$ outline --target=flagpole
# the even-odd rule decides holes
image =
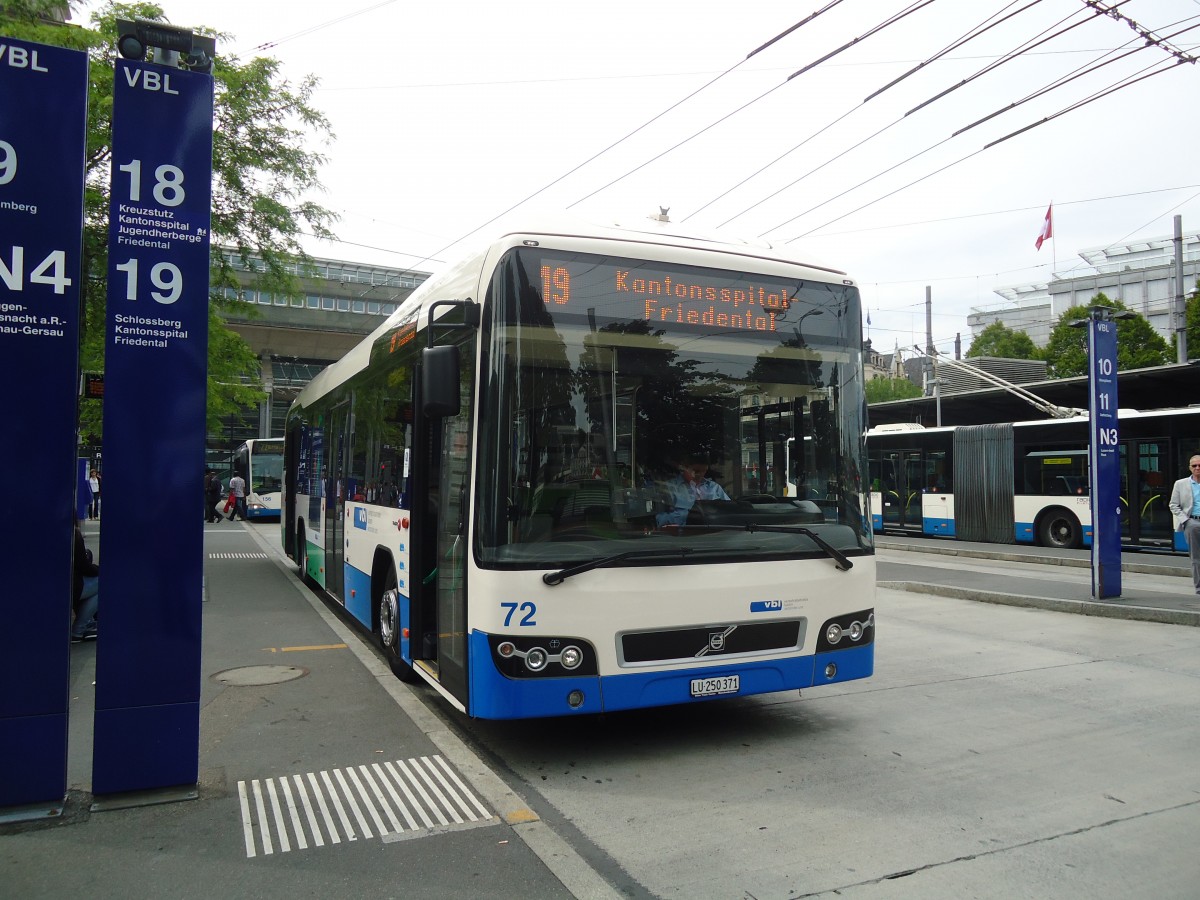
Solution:
[[[1057,268],[1056,243],[1054,234],[1052,213],[1053,205],[1053,200],[1051,200],[1050,208],[1051,222],[1051,232],[1050,237],[1052,245],[1052,267],[1051,276],[1048,280],[1048,288],[1049,286],[1049,282],[1054,278],[1054,272]],[[1053,308],[1051,304],[1051,308],[1053,312]]]

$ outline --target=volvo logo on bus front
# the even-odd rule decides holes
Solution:
[[[707,644],[696,655],[697,657],[706,655],[711,652],[715,652],[719,653],[724,651],[726,647],[726,640],[731,633],[736,630],[737,625],[731,625],[720,631],[713,631],[709,633]]]

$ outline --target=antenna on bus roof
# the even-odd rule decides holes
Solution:
[[[670,223],[669,214],[669,208],[660,206],[658,214],[652,214],[648,217],[653,220],[666,223]]]
[[[935,348],[931,353],[914,344],[912,349],[918,354],[931,359],[940,364],[949,365],[960,368],[997,387],[1004,389],[1052,418],[1069,418],[1089,415],[1086,410],[1054,404],[1011,382],[983,369],[960,360],[953,360],[937,353]]]

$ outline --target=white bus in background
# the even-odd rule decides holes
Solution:
[[[867,433],[872,523],[875,532],[932,536],[998,543],[1027,543],[1066,549],[1091,546],[1092,520],[1088,464],[1089,420],[1086,416],[982,425],[930,427],[904,423],[877,426]],[[1120,409],[1118,419],[1120,526],[1123,546],[1187,551],[1182,534],[1176,531],[1168,505],[1174,481],[1186,474],[1188,458],[1200,451],[1200,407],[1151,410]]]
[[[875,558],[866,510],[861,310],[858,288],[844,273],[793,259],[781,248],[693,237],[649,221],[641,228],[562,226],[509,231],[418,288],[382,326],[304,388],[288,412],[281,540],[301,575],[375,636],[398,677],[427,681],[456,709],[479,718],[515,718],[605,712],[821,686],[869,676],[873,670]],[[704,467],[721,489],[691,500],[681,482],[683,466]],[[822,485],[821,502],[798,498],[789,483]]]
[[[248,519],[272,519],[280,517],[280,505],[283,470],[284,438],[249,439],[238,447],[233,458],[233,471],[244,479],[247,486],[246,510]]]

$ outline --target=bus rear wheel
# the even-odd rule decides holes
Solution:
[[[378,636],[380,645],[392,671],[402,681],[411,683],[418,680],[412,668],[400,655],[400,635],[399,596],[394,577],[390,575],[381,594],[378,606]]]
[[[1046,510],[1039,523],[1039,543],[1044,546],[1059,549],[1076,549],[1082,544],[1082,528],[1076,516],[1068,510],[1057,507]]]

